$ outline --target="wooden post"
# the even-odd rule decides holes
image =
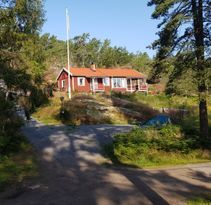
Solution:
[[[140,79],[138,79],[138,91],[140,91]]]
[[[133,90],[132,89],[132,79],[130,77],[130,86],[131,94]]]
[[[72,90],[74,91],[75,90],[74,83],[74,77],[72,75]]]
[[[94,78],[92,78],[92,87],[93,93],[95,93],[94,82]]]

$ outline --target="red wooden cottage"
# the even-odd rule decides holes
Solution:
[[[101,92],[114,91],[127,92],[125,91],[131,92],[135,92],[139,91],[146,92],[148,91],[148,86],[146,82],[146,76],[135,70],[130,69],[112,68],[108,69],[104,68],[96,68],[93,65],[92,68],[70,68],[70,82],[72,91],[81,92]],[[60,91],[68,91],[68,69],[63,68],[60,72],[57,78],[58,86]]]

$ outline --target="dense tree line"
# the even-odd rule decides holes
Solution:
[[[151,67],[153,60],[149,57],[147,53],[143,53],[139,52],[137,54],[131,53],[124,47],[111,46],[111,42],[107,39],[103,41],[99,40],[95,38],[91,38],[88,33],[84,33],[83,35],[77,36],[70,40],[70,56],[71,66],[76,67],[90,67],[91,63],[95,63],[98,67],[102,67],[109,68],[107,67],[129,66],[142,72],[147,74]],[[50,67],[59,69],[62,67],[66,66],[67,58],[66,42],[58,39],[54,36],[50,36],[50,34],[45,34],[40,39],[45,39],[43,46],[46,48],[45,53],[46,59],[47,57],[46,63],[48,68]]]

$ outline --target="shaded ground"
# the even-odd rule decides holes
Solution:
[[[72,127],[64,126],[45,126],[34,121],[32,121],[24,128],[24,132],[36,147],[40,157],[40,166],[41,176],[35,180],[26,182],[24,186],[19,193],[9,195],[5,194],[0,195],[0,204],[3,205],[66,205],[75,205],[80,204],[93,205],[98,204],[102,205],[125,204],[178,204],[184,204],[187,198],[211,192],[211,163],[200,165],[195,165],[171,169],[145,170],[125,168],[109,166],[104,166],[105,162],[110,163],[100,154],[101,150],[100,145],[111,142],[113,133],[129,131],[131,127],[127,126],[100,125],[90,126],[81,126],[72,131]]]

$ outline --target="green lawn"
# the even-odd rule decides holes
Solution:
[[[48,100],[50,101],[47,104],[43,105],[35,111],[32,115],[35,118],[39,121],[40,121],[45,124],[49,125],[53,125],[60,124],[62,123],[60,119],[59,118],[60,109],[61,105],[61,102],[59,98],[53,98]]]
[[[211,205],[211,195],[206,195],[208,196],[193,198],[195,199],[188,200],[187,204],[190,205]]]
[[[189,108],[193,107],[198,106],[197,103],[198,102],[197,97],[193,97],[177,96],[166,96],[165,94],[155,95],[148,95],[141,93],[114,93],[116,92],[112,93],[112,96],[118,97],[124,99],[126,99],[133,102],[137,102],[144,103],[150,106],[151,107],[156,108],[156,109],[169,107],[174,108]]]
[[[156,167],[182,164],[193,163],[206,162],[211,161],[211,152],[210,148],[204,148],[201,144],[200,139],[196,136],[186,136],[179,126],[172,125],[168,125],[161,128],[148,128],[142,129],[138,128],[134,129],[130,132],[125,134],[117,134],[113,143],[105,146],[105,152],[108,157],[115,163],[123,164],[142,168],[145,167]]]
[[[0,157],[0,191],[3,191],[7,186],[12,185],[14,186],[16,183],[20,183],[21,182],[27,178],[36,176],[38,173],[36,159],[33,148],[32,147],[23,137],[23,142],[20,144],[19,151],[15,152],[10,152],[12,153]]]

